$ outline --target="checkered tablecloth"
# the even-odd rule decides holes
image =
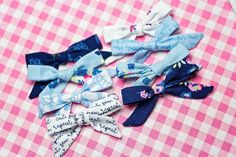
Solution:
[[[125,107],[119,112],[114,115],[123,135],[122,139],[117,139],[97,132],[90,127],[83,127],[82,132],[64,156],[120,156],[125,157],[150,156],[154,157],[177,156],[218,156],[222,157],[231,156],[236,156],[236,67],[236,16],[232,11],[231,7],[227,0],[163,0],[173,8],[173,16],[179,23],[181,27],[181,32],[203,32],[205,36],[198,46],[191,51],[191,61],[202,64],[203,68],[195,80],[205,84],[211,84],[215,86],[214,92],[204,100],[189,100],[167,96],[160,98],[153,112],[145,124],[140,127],[123,127],[122,123],[135,107]],[[51,140],[46,130],[45,119],[41,120],[37,118],[37,108],[38,100],[29,100],[28,96],[34,82],[27,80],[27,75],[24,54],[37,51],[47,51],[53,53],[64,50],[71,44],[93,34],[97,33],[103,42],[102,27],[121,21],[130,24],[140,21],[150,7],[154,5],[158,0],[85,0],[67,0],[63,1],[43,0],[0,0],[0,119],[0,157],[12,156],[53,156]],[[120,89],[132,83],[113,78],[114,87],[110,91],[120,95]],[[146,63],[152,63],[161,59],[164,53],[153,53],[148,59]],[[109,50],[109,45],[104,45],[104,50]],[[78,88],[74,85],[70,84],[68,88]]]

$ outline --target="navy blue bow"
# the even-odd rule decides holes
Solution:
[[[211,93],[214,87],[212,86],[207,86],[200,84],[196,83],[186,82],[187,80],[199,71],[201,67],[195,64],[188,63],[186,60],[181,60],[181,61],[172,66],[168,72],[165,79],[159,84],[158,84],[153,88],[149,86],[135,86],[129,87],[122,89],[122,97],[124,105],[129,105],[134,103],[138,103],[138,105],[134,111],[130,116],[123,124],[125,126],[139,126],[143,124],[147,119],[152,111],[160,95],[169,94],[179,97],[183,98],[196,99],[202,99],[206,97],[210,93]]]
[[[85,39],[80,41],[73,44],[66,50],[62,52],[54,54],[50,54],[45,52],[38,52],[27,54],[25,55],[27,67],[29,65],[48,65],[58,69],[58,68],[60,64],[64,64],[68,62],[75,62],[85,55],[92,51],[96,49],[101,49],[102,45],[97,35],[95,34]],[[46,81],[42,82],[36,82],[30,94],[29,98],[32,99],[38,96],[41,92],[51,81]],[[104,59],[104,60],[109,57],[111,56],[111,52],[101,51],[100,52]]]

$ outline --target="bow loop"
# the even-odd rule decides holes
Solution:
[[[155,32],[155,30],[160,24],[167,15],[170,14],[171,10],[171,9],[168,5],[161,1],[154,6],[154,7],[150,9],[144,18],[142,22],[129,26],[124,25],[122,24],[116,25],[106,26],[103,31],[104,37],[105,42],[108,43],[116,39],[135,39],[137,35],[138,36],[142,36],[145,34],[149,35],[150,36],[154,36]]]
[[[64,81],[70,81],[70,80],[74,73],[74,69],[68,69],[66,70],[58,70],[58,79],[60,79]]]
[[[76,114],[72,114],[68,116],[63,115],[59,115],[54,117],[47,118],[46,122],[49,134],[53,137],[54,140],[53,145],[53,150],[55,154],[55,156],[63,156],[64,154],[79,134],[82,126],[85,125],[90,125],[96,130],[101,132],[115,137],[120,138],[121,136],[119,129],[113,118],[107,116],[120,109],[121,109],[122,106],[119,101],[117,96],[113,94],[112,94],[97,101],[95,101],[91,107],[82,112]]]

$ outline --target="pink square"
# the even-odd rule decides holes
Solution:
[[[212,35],[211,36],[216,39],[219,39],[220,35],[221,35],[220,32],[216,31],[213,31]]]
[[[18,98],[19,98],[23,100],[25,100],[25,99],[27,95],[27,93],[23,91],[20,91],[19,95],[18,93]]]
[[[236,72],[234,72],[233,74],[232,72],[231,79],[234,81],[236,81]],[[1,68],[0,67],[0,69],[1,69]]]
[[[19,71],[15,70],[12,70],[11,76],[15,78],[18,78],[19,74]]]
[[[182,151],[188,154],[189,154],[192,148],[189,144],[184,144],[182,148]]]
[[[205,28],[205,27],[199,24],[198,24],[196,28],[196,31],[200,32],[204,32]]]
[[[175,130],[180,130],[182,126],[182,123],[178,122],[180,121],[175,120],[173,126],[173,128],[177,129]]]
[[[195,9],[195,7],[191,5],[188,5],[186,9],[188,12],[193,13]]]
[[[175,142],[175,139],[169,136],[168,137],[165,143],[170,146],[173,146]]]
[[[171,1],[171,5],[175,6],[173,7],[178,7],[180,3],[180,0],[174,0],[176,1]]]
[[[135,23],[136,19],[136,17],[132,15],[129,15],[128,17],[128,21],[131,23]]]
[[[193,137],[197,137],[199,131],[197,129],[193,128],[191,128],[189,132],[189,135]]]
[[[180,112],[183,114],[187,114],[189,109],[190,108],[184,105],[182,105],[180,109]]]
[[[19,3],[16,1],[12,1],[11,5],[10,6],[15,9],[18,7]]]
[[[202,17],[206,18],[204,19],[209,19],[211,14],[210,13],[210,12],[204,10],[202,14]]]
[[[61,6],[61,11],[65,12],[69,12],[68,11],[70,7],[67,5],[63,4],[62,8]]]
[[[227,43],[233,46],[235,46],[236,42],[236,38],[233,37],[229,37]]]
[[[38,34],[40,33],[41,29],[40,27],[36,26],[34,26],[32,30],[33,33]]]
[[[205,117],[205,114],[201,112],[198,112],[196,116],[196,119],[200,120],[198,121],[203,121]]]
[[[32,14],[33,10],[33,8],[29,6],[27,6],[25,10],[25,13],[30,14]]]
[[[28,133],[28,131],[26,129],[22,128],[21,128],[19,132],[19,135],[24,138],[25,138]]]
[[[183,18],[180,23],[180,25],[184,27],[188,27],[189,23],[189,21],[188,20]]]
[[[55,33],[51,32],[49,32],[47,36],[47,39],[51,40],[55,40],[54,39],[56,35]]]
[[[159,135],[159,132],[155,130],[152,129],[151,134],[150,132],[150,137],[154,139],[157,139]]]
[[[134,6],[135,8],[140,9],[142,8],[143,3],[139,1],[136,0]]]
[[[74,32],[78,31],[77,30],[77,26],[72,24],[71,24],[69,28],[69,31]]]
[[[41,12],[41,14],[39,16],[40,19],[44,21],[47,19],[48,15],[47,13],[43,12]]]
[[[57,18],[56,18],[54,22],[55,25],[57,26],[61,26],[61,25],[63,21],[61,19]]]
[[[18,24],[19,27],[21,28],[25,28],[26,24],[27,23],[23,20],[20,20]]]
[[[26,45],[25,43],[26,48],[32,49],[32,48],[34,44],[31,40],[27,40]]]
[[[230,126],[228,132],[229,133],[234,136],[236,136],[236,127],[234,126]]]
[[[40,145],[42,143],[43,137],[39,135],[36,135],[34,139],[34,143],[36,143]]]
[[[6,15],[5,15],[3,19],[3,21],[4,21],[8,23],[10,23],[12,18],[12,16]]]
[[[10,40],[13,42],[17,42],[19,40],[19,36],[17,35],[15,35],[13,34]]]
[[[213,136],[209,135],[207,135],[205,140],[208,144],[212,145],[214,143],[215,139]]]
[[[208,0],[208,3],[214,5],[216,4],[216,0]]]
[[[18,154],[19,151],[21,147],[15,144],[14,144],[11,149],[11,151],[17,154]]]
[[[10,112],[11,113],[15,115],[18,115],[20,110],[20,108],[15,106],[13,106]]]
[[[82,18],[84,16],[84,12],[83,12],[79,10],[77,10],[76,15],[77,18]]]
[[[6,121],[3,127],[5,130],[10,131],[11,131],[11,130],[13,126],[13,124],[7,121],[7,123]]]
[[[112,15],[116,17],[119,17],[121,12],[119,9],[115,9],[112,11]]]
[[[0,28],[0,37],[4,37],[3,36],[5,32],[4,30]]]
[[[221,57],[222,59],[229,60],[230,56],[231,57],[230,53],[223,51]]]
[[[213,46],[208,45],[206,48],[206,52],[212,53],[215,49]]]
[[[113,151],[111,148],[107,147],[106,146],[103,152],[104,155],[111,156],[111,155]]]
[[[230,143],[226,142],[224,142],[221,147],[221,148],[227,152],[229,152],[231,148],[232,145]]]
[[[227,104],[221,103],[218,109],[220,111],[224,113],[226,113],[228,108],[228,106],[226,105]]]
[[[215,72],[220,75],[222,75],[224,72],[224,68],[223,68],[219,66],[218,65]]]
[[[27,157],[35,157],[36,155],[36,153],[30,150],[29,150],[26,156]]]
[[[204,152],[206,151],[201,151],[198,156],[201,157],[208,157],[208,153]]]
[[[225,25],[226,21],[226,18],[222,16],[219,16],[217,22],[218,23],[224,25]]]
[[[134,147],[136,143],[133,139],[128,139],[127,143],[125,144],[131,148],[135,148]]]
[[[5,142],[5,138],[4,140],[1,136],[0,138],[0,147],[4,147],[3,146]]]
[[[219,129],[221,125],[221,121],[217,119],[214,119],[212,123],[212,126],[218,129]]]
[[[142,152],[147,155],[150,155],[152,151],[152,148],[148,146],[144,146]]]
[[[225,94],[230,97],[232,97],[234,94],[234,90],[230,88],[226,88]]]
[[[6,48],[3,55],[6,57],[10,57],[12,53],[12,51],[10,49]]]
[[[35,115],[30,112],[29,112],[26,117],[27,120],[31,122],[34,120],[35,116]]]
[[[104,10],[106,6],[104,3],[100,2],[97,6],[97,10],[98,9],[102,11],[104,11]]]
[[[2,109],[4,105],[4,101],[0,100],[0,109]]]
[[[158,114],[157,119],[157,121],[161,122],[159,123],[164,123],[166,119],[166,117],[164,115],[160,114]]]
[[[93,148],[94,150],[97,144],[97,142],[91,139],[91,141],[90,139],[87,146],[93,150]]]
[[[6,93],[10,93],[12,91],[12,87],[8,85],[5,85],[4,89],[2,90]]]
[[[92,16],[91,22],[92,24],[97,25],[99,20],[98,18],[94,16],[93,18]]]

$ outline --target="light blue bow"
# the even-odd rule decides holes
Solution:
[[[78,72],[81,69],[85,70],[93,68],[101,65],[105,62],[102,56],[99,51],[100,50],[95,50],[90,53],[82,57],[81,59],[77,61],[73,67],[61,71],[53,68],[49,66],[41,65],[29,65],[28,68],[28,77],[30,80],[39,81],[44,81],[51,80],[55,79],[55,80],[48,84],[44,90],[40,93],[39,98],[38,114],[39,118],[43,118],[43,107],[42,98],[44,95],[48,95],[62,92],[66,86],[68,81],[72,78],[72,76]]]
[[[133,53],[135,53],[135,55],[127,62],[134,63],[143,63],[151,53],[153,51],[157,51],[159,50],[164,51],[173,49],[176,45],[180,43],[184,45],[187,49],[191,49],[195,47],[199,42],[202,39],[203,35],[202,33],[197,33],[181,34],[170,36],[169,35],[173,34],[178,28],[179,26],[174,19],[169,16],[167,18],[163,20],[163,21],[157,29],[156,32],[155,37],[151,40],[147,42],[140,42],[138,41],[125,39],[121,40],[113,40],[111,44],[112,48],[112,55],[116,56],[125,55]]]
[[[146,85],[151,84],[154,79],[156,76],[160,76],[172,65],[178,62],[183,59],[189,55],[189,50],[182,45],[183,44],[179,44],[173,48],[162,61],[156,63],[151,65],[147,65],[136,63],[131,63],[121,62],[117,64],[117,69],[116,67],[117,72],[117,76],[120,78],[137,78],[138,76],[137,82],[136,80],[135,85]]]
[[[102,72],[93,76],[83,85],[82,89],[67,94],[57,93],[42,96],[41,100],[41,104],[43,105],[41,109],[42,109],[43,114],[57,110],[56,114],[63,114],[68,115],[70,114],[72,102],[79,103],[87,107],[94,101],[98,100],[107,95],[109,94],[105,92],[97,92],[108,88],[112,86],[112,81],[108,71],[104,70],[102,70]]]

